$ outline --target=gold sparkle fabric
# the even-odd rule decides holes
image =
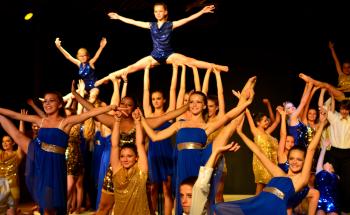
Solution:
[[[5,151],[0,150],[0,178],[6,178],[9,184],[11,192],[11,194],[14,200],[19,200],[20,196],[19,182],[18,179],[18,171],[19,161],[17,155],[17,151],[14,151],[10,153],[6,153]]]
[[[67,170],[67,174],[69,175],[78,176],[83,174],[84,167],[82,154],[80,148],[80,142],[81,144],[80,135],[80,124],[76,124],[71,128],[69,136],[68,145],[65,155],[66,155]]]

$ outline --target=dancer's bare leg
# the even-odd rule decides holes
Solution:
[[[109,81],[110,79],[121,78],[122,75],[126,73],[128,74],[136,72],[143,69],[150,64],[151,64],[151,68],[160,64],[154,59],[150,56],[146,56],[135,63],[128,66],[124,68],[111,73],[107,76],[95,82],[95,87],[97,87],[104,83]]]
[[[178,53],[172,53],[168,58],[166,62],[168,64],[172,64],[174,63],[180,65],[180,64],[184,64],[190,67],[196,67],[200,69],[215,69],[219,71],[228,72],[229,69],[228,66],[225,66],[211,63],[204,61],[199,60],[192,58],[186,56]]]
[[[330,84],[325,82],[318,81],[300,72],[299,77],[302,79],[306,82],[311,82],[314,86],[327,89],[329,93],[333,95],[334,96],[336,100],[341,101],[345,99],[345,96],[343,92],[337,89],[337,88]]]

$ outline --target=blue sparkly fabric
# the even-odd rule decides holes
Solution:
[[[303,123],[299,121],[297,125],[293,126],[287,126],[288,135],[290,135],[294,137],[294,144],[297,145],[301,145],[305,147],[309,146],[308,145],[308,140],[307,142],[308,136],[308,132],[307,128]]]
[[[338,201],[339,203],[338,194],[338,186],[339,180],[337,175],[333,173],[330,173],[326,171],[323,170],[316,174],[315,184],[320,193],[320,197],[318,203],[318,210],[322,210],[326,212],[326,213],[335,212],[339,212],[339,208]]]
[[[85,84],[85,90],[89,91],[93,88],[94,88],[95,83],[97,79],[95,76],[95,70],[87,63],[85,64],[81,63],[80,66],[79,71],[79,75],[83,80]]]
[[[169,21],[166,21],[159,29],[157,23],[158,22],[151,22],[150,25],[150,30],[153,43],[153,49],[151,53],[151,56],[160,63],[165,63],[167,58],[173,53],[173,49],[171,47],[170,42],[172,33],[173,23]]]

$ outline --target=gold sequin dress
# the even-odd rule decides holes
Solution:
[[[6,178],[9,184],[11,192],[11,194],[14,200],[19,200],[20,196],[20,191],[18,177],[18,172],[19,160],[17,156],[17,151],[14,151],[10,153],[6,153],[5,151],[0,150],[0,178]]]
[[[114,215],[138,215],[136,214],[145,215],[149,215],[150,213],[148,205],[148,201],[146,191],[147,172],[142,172],[139,168],[137,162],[131,169],[127,170],[122,168],[113,176],[113,180],[115,189],[115,196]]]
[[[277,165],[277,155],[278,143],[277,139],[266,133],[262,134],[260,134],[255,137],[254,136],[254,141],[260,149],[266,156],[272,162]],[[259,160],[255,154],[253,154],[253,170],[255,178],[255,183],[259,183],[266,184],[269,182],[272,177],[272,176]]]
[[[83,174],[84,167],[82,154],[80,150],[80,142],[81,144],[80,135],[80,124],[76,124],[71,128],[69,136],[68,145],[68,146],[65,153],[66,157],[67,165],[67,175],[69,175],[78,176]]]
[[[350,75],[341,74],[338,79],[338,87],[337,89],[344,92],[350,92]]]
[[[113,194],[114,192],[113,178],[113,173],[111,165],[109,165],[105,176],[102,188],[102,192],[109,194]],[[130,143],[135,144],[136,136],[136,129],[134,128],[127,132],[121,132],[120,135],[120,140],[119,147],[123,146],[125,144]]]

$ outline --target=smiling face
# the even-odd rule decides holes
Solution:
[[[138,159],[138,157],[133,149],[129,148],[125,147],[127,148],[122,148],[120,152],[120,161],[123,168],[128,169],[135,165]]]
[[[6,151],[12,151],[13,149],[14,143],[13,139],[9,136],[5,135],[7,136],[3,136],[2,141],[2,146],[5,152]]]
[[[309,121],[313,122],[316,121],[317,117],[317,111],[314,109],[309,109],[307,115],[308,122]]]
[[[88,51],[84,48],[80,48],[77,53],[77,59],[82,63],[87,63],[90,58],[89,55]]]
[[[155,18],[159,21],[165,21],[167,19],[168,13],[166,6],[167,5],[161,4],[156,4],[154,7],[154,14]]]
[[[266,116],[262,116],[260,120],[257,122],[257,126],[265,130],[269,127],[270,123],[270,121],[268,117]]]
[[[57,94],[53,93],[46,93],[44,97],[43,106],[45,113],[49,115],[58,111],[62,106],[62,102],[59,98]]]
[[[289,153],[288,160],[289,166],[289,170],[293,173],[299,173],[302,169],[304,162],[305,156],[305,152],[301,150],[297,149],[291,149],[291,151]]]
[[[194,115],[202,114],[203,110],[206,108],[205,99],[201,94],[194,93],[190,96],[189,100],[190,104],[189,103],[189,108],[190,112]]]
[[[286,137],[285,149],[288,151],[294,146],[294,137],[289,135]]]

